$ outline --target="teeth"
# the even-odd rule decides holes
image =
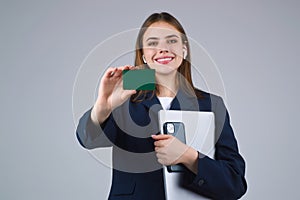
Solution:
[[[159,62],[169,61],[173,59],[171,58],[160,58],[162,59],[157,59],[158,63]]]

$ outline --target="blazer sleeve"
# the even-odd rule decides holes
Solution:
[[[193,190],[203,195],[213,199],[238,199],[246,192],[247,186],[245,178],[245,162],[241,155],[239,154],[237,142],[230,124],[229,116],[222,99],[220,97],[216,97],[216,103],[212,109],[215,114],[216,134],[217,141],[215,145],[215,160],[203,155],[199,151],[198,166],[198,171],[197,176],[191,172],[187,172],[188,187]]]
[[[92,149],[100,147],[108,147],[112,146],[115,141],[117,132],[116,129],[116,125],[111,114],[102,124],[96,125],[93,122],[91,118],[91,110],[93,109],[90,109],[80,118],[79,123],[76,130],[76,135],[79,142],[83,147],[88,149]]]

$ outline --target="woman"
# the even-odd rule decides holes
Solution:
[[[246,192],[245,169],[245,163],[238,151],[237,143],[229,121],[229,116],[221,98],[217,96],[198,90],[193,85],[191,75],[190,52],[188,39],[183,28],[175,18],[167,13],[154,13],[146,19],[137,37],[135,66],[126,66],[107,69],[101,80],[98,93],[98,97],[92,109],[86,112],[80,120],[77,130],[77,137],[81,145],[88,149],[102,147],[113,146],[113,179],[109,199],[153,199],[157,200],[165,199],[163,182],[162,165],[169,165],[182,164],[188,169],[185,175],[186,187],[198,193],[203,196],[215,199],[238,199]],[[215,113],[216,129],[215,160],[188,146],[172,136],[159,134],[157,119],[157,114],[160,109],[183,110],[210,111]],[[141,67],[155,69],[156,86],[154,91],[146,91],[126,90],[122,89],[122,70],[134,70]]]

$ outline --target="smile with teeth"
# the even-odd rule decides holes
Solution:
[[[161,58],[155,59],[155,61],[161,64],[167,64],[174,59],[172,58],[174,57],[163,57],[165,58]]]

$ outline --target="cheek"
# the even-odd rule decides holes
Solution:
[[[181,48],[174,48],[170,50],[178,57],[182,58],[183,54],[183,49]]]
[[[145,57],[149,59],[151,59],[155,54],[157,52],[153,49],[147,48],[149,49],[144,49],[143,52]]]

